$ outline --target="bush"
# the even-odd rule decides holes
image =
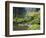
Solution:
[[[36,24],[34,24],[27,29],[29,30],[39,30],[40,29],[40,25]]]

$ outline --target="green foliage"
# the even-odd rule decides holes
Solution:
[[[16,20],[15,18],[16,22],[21,22],[25,20],[22,18],[16,18]]]
[[[40,25],[36,24],[34,24],[27,29],[29,30],[39,30],[40,29]]]
[[[38,12],[33,12],[29,15],[33,18],[31,18],[32,20],[31,19],[31,24],[40,24],[40,13]]]
[[[39,30],[40,28],[40,13],[38,12],[29,12],[31,13],[26,13],[25,17],[19,18],[21,17],[14,17],[14,22],[22,22],[31,24],[33,26],[27,27],[29,26],[22,26],[18,24],[13,27],[16,27],[13,29],[17,29],[16,28],[19,29],[24,29],[28,30],[26,29],[31,30]]]

